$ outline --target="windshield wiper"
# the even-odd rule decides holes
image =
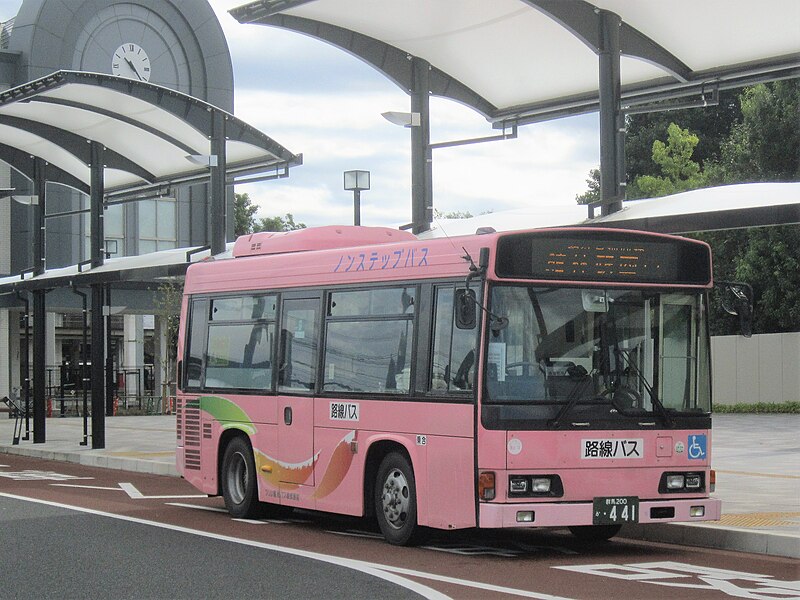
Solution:
[[[583,384],[589,376],[585,369],[581,368],[584,374],[581,374],[580,378],[576,378],[575,384],[568,397],[566,403],[558,413],[555,418],[551,420],[549,424],[553,428],[557,428],[560,424],[561,419],[574,408],[580,400],[585,397],[580,395],[577,392],[584,387]]]
[[[667,410],[645,377],[628,356],[620,350],[618,356],[622,358],[626,364],[634,373],[643,385],[649,396],[653,405],[664,422],[667,427],[672,427],[672,420]]]

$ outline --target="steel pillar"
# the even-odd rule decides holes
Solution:
[[[599,11],[600,36],[599,63],[600,152],[601,216],[621,210],[624,193],[624,119],[620,109],[620,34],[621,20],[619,16],[607,11]]]
[[[210,238],[211,254],[215,255],[225,251],[226,246],[226,130],[225,115],[220,111],[214,111],[211,142],[210,181]]]
[[[45,290],[38,289],[33,291],[33,443],[46,443],[46,418],[45,367],[46,321]],[[35,218],[33,225],[34,249],[33,276],[44,274],[45,270],[45,212],[46,162],[40,158],[34,158],[34,193],[37,200],[34,210]]]
[[[103,308],[105,303],[104,284],[95,282],[91,287],[91,368],[90,372],[92,416],[92,449],[101,449],[105,447],[105,389],[104,385],[105,331]],[[94,268],[103,264],[105,255],[103,245],[104,234],[103,229],[104,168],[103,161],[103,146],[95,141],[91,143],[90,234],[91,266]]]
[[[412,73],[413,87],[411,91],[411,113],[419,113],[420,125],[411,127],[412,193],[412,232],[416,234],[429,229],[433,216],[432,183],[432,151],[430,145],[430,65],[427,61],[413,56],[412,61]]]

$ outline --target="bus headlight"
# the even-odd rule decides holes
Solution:
[[[551,480],[548,476],[547,478],[533,478],[531,488],[534,493],[549,493],[551,488]]]
[[[509,482],[509,490],[511,494],[524,494],[528,492],[528,478],[519,476],[511,476]]]
[[[674,474],[672,475],[668,475],[666,479],[667,489],[674,490],[683,488],[685,479],[683,474]]]

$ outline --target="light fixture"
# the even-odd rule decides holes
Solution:
[[[349,191],[353,191],[354,213],[354,225],[358,226],[361,224],[360,219],[360,191],[370,189],[370,172],[363,170],[344,171],[344,190]]]
[[[381,114],[386,120],[393,124],[404,127],[417,127],[421,125],[421,114],[418,112],[411,112],[389,111],[381,113]]]
[[[186,155],[185,158],[191,163],[207,167],[213,167],[218,166],[218,158],[216,154],[209,155],[199,154],[194,155]]]

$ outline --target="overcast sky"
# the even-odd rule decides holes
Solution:
[[[356,168],[371,171],[371,191],[361,192],[362,224],[394,226],[411,221],[410,131],[391,124],[381,117],[382,111],[410,111],[408,95],[365,63],[320,41],[270,27],[238,24],[226,11],[247,0],[210,0],[224,29],[231,52],[235,81],[235,114],[293,152],[304,154],[304,165],[291,170],[289,179],[237,187],[236,192],[247,192],[260,209],[259,218],[292,213],[296,222],[316,225],[352,223],[352,194],[343,190],[343,171]],[[433,151],[434,206],[442,212],[468,211],[472,214],[533,206],[575,206],[575,195],[585,191],[588,172],[599,164],[598,118],[595,114],[521,127],[518,139]],[[431,138],[433,143],[496,134],[485,119],[470,109],[450,101],[434,98],[431,103]],[[0,0],[0,21],[16,15],[22,0]]]

